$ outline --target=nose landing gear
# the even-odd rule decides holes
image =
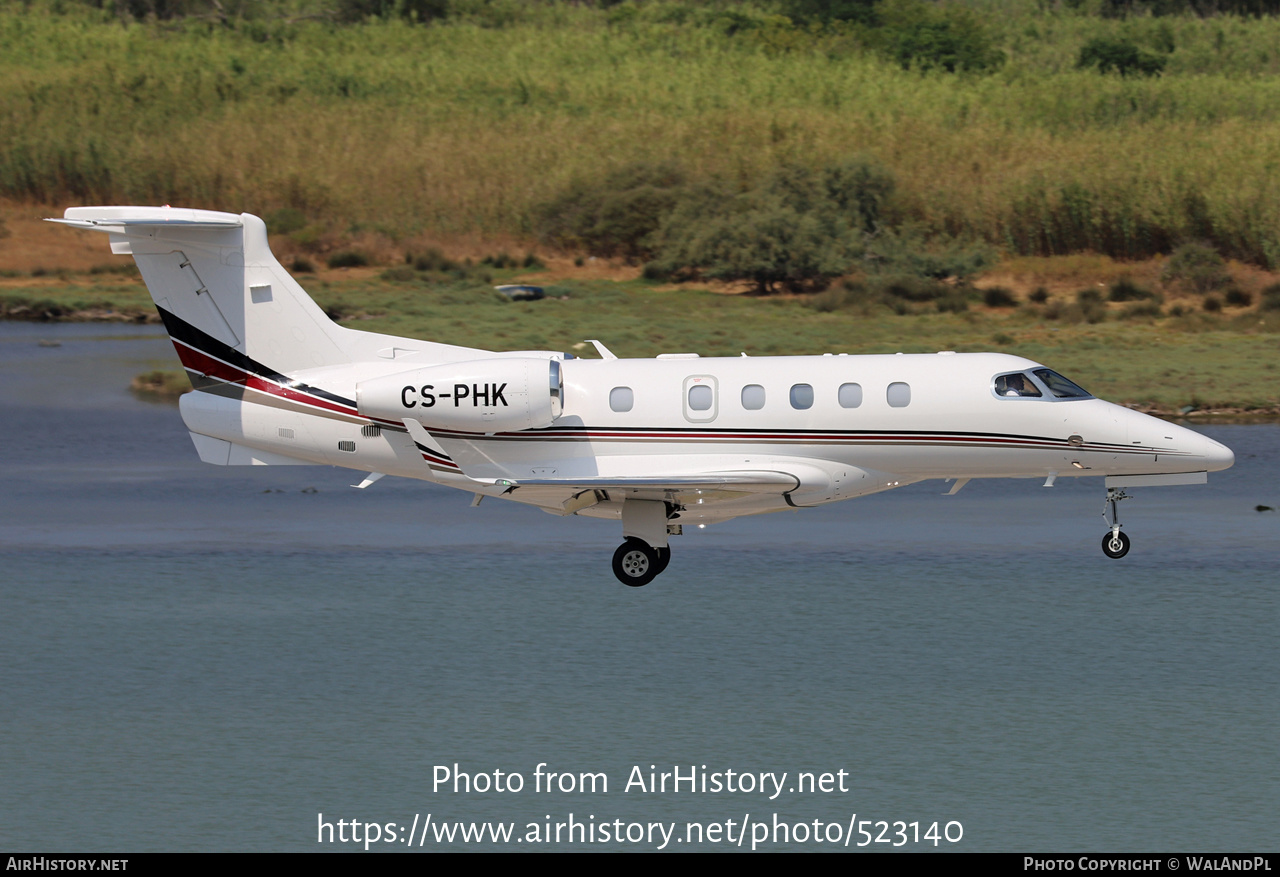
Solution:
[[[1105,502],[1103,516],[1110,529],[1104,536],[1102,542],[1102,550],[1109,558],[1116,559],[1124,557],[1130,549],[1131,541],[1128,536],[1121,531],[1121,525],[1118,520],[1117,503],[1129,497],[1122,488],[1109,488]]]

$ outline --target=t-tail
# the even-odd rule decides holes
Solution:
[[[414,441],[400,420],[371,416],[359,403],[358,382],[425,366],[473,361],[493,356],[489,351],[353,330],[334,323],[282,266],[270,250],[265,222],[253,215],[165,207],[105,206],[70,208],[57,223],[108,233],[113,254],[132,255],[195,390],[182,398],[182,414],[202,459],[215,464],[327,463],[375,471],[401,467],[407,453],[417,464],[428,463],[432,472],[404,472],[436,481],[441,473],[458,473],[458,468],[425,433]],[[389,428],[391,443],[364,443],[357,454],[347,451],[359,439]],[[254,411],[272,410],[269,426],[259,412],[250,417],[243,405],[250,402]]]
[[[57,223],[109,233],[112,253],[132,255],[182,361],[197,386],[226,369],[208,368],[210,356],[246,371],[288,376],[302,370],[347,366],[360,361],[393,360],[413,352],[438,362],[472,358],[480,351],[352,330],[335,324],[286,271],[270,251],[265,223],[255,215],[160,207],[113,206],[69,208]]]

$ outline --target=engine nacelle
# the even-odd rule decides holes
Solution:
[[[562,412],[563,384],[560,361],[515,357],[451,363],[416,369],[360,382],[356,388],[358,410],[362,415],[389,420],[416,419],[425,427],[484,433],[506,432],[550,426]]]

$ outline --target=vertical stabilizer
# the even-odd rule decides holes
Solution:
[[[61,223],[110,233],[113,252],[132,255],[185,365],[190,366],[191,353],[234,361],[244,358],[269,365],[271,371],[287,374],[306,369],[349,364],[353,358],[343,344],[347,333],[332,322],[283,268],[270,251],[265,224],[259,217],[210,211],[148,207],[89,207],[68,209]]]

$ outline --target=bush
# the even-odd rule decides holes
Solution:
[[[633,262],[651,259],[657,254],[653,237],[686,192],[687,180],[684,170],[672,163],[636,163],[614,170],[597,182],[578,180],[571,184],[561,195],[535,209],[534,227],[545,242],[568,249],[583,248],[594,254],[607,257],[619,256]]]
[[[1049,295],[1048,291],[1045,287],[1041,286],[1035,289],[1028,297],[1031,302],[1042,305],[1046,303],[1049,299]]]
[[[908,274],[904,275],[875,277],[872,281],[871,288],[878,290],[885,295],[912,302],[926,302],[937,301],[949,296],[953,291],[951,287],[937,279]]]
[[[1226,291],[1225,296],[1225,303],[1230,306],[1235,307],[1249,307],[1252,303],[1252,296],[1247,292],[1233,286]]]
[[[457,262],[448,258],[438,248],[430,248],[422,253],[415,256],[406,253],[406,262],[410,262],[416,271],[444,272],[457,270],[460,266]]]
[[[943,280],[951,278],[962,282],[995,262],[995,251],[985,243],[943,236],[928,239],[916,229],[907,228],[896,230],[886,230],[878,234],[865,245],[863,259],[865,269],[871,273],[906,274]]]
[[[944,5],[911,0],[882,0],[875,10],[882,27],[874,37],[889,55],[905,69],[987,72],[999,68],[1005,61],[1005,54],[997,48],[978,15],[958,5]]]
[[[750,280],[759,294],[782,290],[801,291],[824,288],[830,279],[846,272],[854,258],[846,239],[829,235],[820,220],[810,214],[798,213],[775,196],[752,194],[729,200],[727,211],[718,209],[678,211],[665,231],[662,255],[645,267],[648,276],[682,278],[698,276],[727,281]]]
[[[1260,303],[1260,310],[1265,311],[1280,311],[1280,282],[1269,286],[1262,291]]]
[[[1216,296],[1210,295],[1203,300],[1202,306],[1205,311],[1211,313],[1217,313],[1222,311],[1223,301]]]
[[[496,255],[488,256],[484,257],[481,261],[481,265],[485,265],[498,269],[516,268],[519,264],[518,260],[505,252],[501,252]]]
[[[1113,282],[1109,289],[1108,299],[1113,302],[1143,301],[1155,298],[1156,294],[1152,291],[1138,285],[1129,278],[1125,277]]]
[[[314,273],[316,269],[314,262],[305,256],[299,255],[293,258],[290,264],[290,270],[295,273]]]
[[[1091,39],[1081,50],[1076,65],[1080,69],[1095,67],[1104,74],[1114,71],[1123,76],[1156,76],[1162,74],[1166,61],[1163,57],[1144,51],[1128,40],[1103,37]]]
[[[987,289],[983,291],[983,300],[986,306],[994,308],[1016,307],[1019,303],[1011,291],[1004,287],[996,286]]]
[[[1098,323],[1106,319],[1107,311],[1100,292],[1094,288],[1077,291],[1075,303],[1069,305],[1059,301],[1052,302],[1043,310],[1046,319],[1077,323],[1079,322]]]
[[[369,266],[370,260],[365,253],[355,250],[347,250],[335,253],[329,257],[327,261],[328,267],[332,269]]]
[[[1203,243],[1188,243],[1176,249],[1170,257],[1162,274],[1162,279],[1167,283],[1177,283],[1199,294],[1203,295],[1227,285],[1231,279],[1222,256],[1212,247]]]
[[[752,190],[736,193],[712,183],[684,195],[652,239],[656,255],[644,269],[647,277],[685,279],[699,276],[723,280],[750,280],[759,292],[820,290],[833,278],[848,272],[864,250],[866,236],[877,229],[894,186],[892,177],[878,165],[863,159],[817,169],[798,166],[782,166]]]
[[[1153,319],[1160,318],[1163,314],[1159,303],[1154,301],[1144,301],[1132,304],[1125,308],[1120,314],[1121,318],[1126,320],[1143,319]]]

